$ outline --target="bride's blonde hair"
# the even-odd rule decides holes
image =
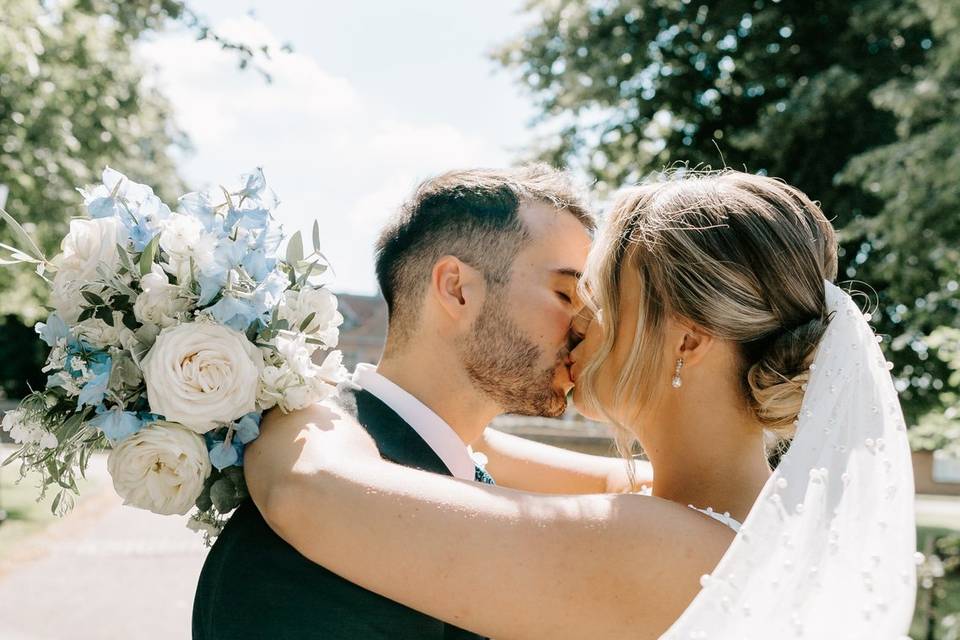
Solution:
[[[602,343],[579,379],[587,403],[617,424],[614,415],[623,416],[624,407],[648,406],[671,384],[661,357],[666,320],[672,317],[688,319],[716,337],[738,344],[741,358],[740,376],[745,400],[767,432],[779,439],[791,438],[815,349],[828,324],[823,280],[834,281],[837,270],[836,241],[833,228],[819,207],[802,192],[776,179],[729,170],[718,172],[681,171],[662,175],[658,181],[623,190],[614,204],[606,226],[588,260],[582,295],[602,323]],[[597,372],[612,352],[620,318],[619,283],[624,269],[632,269],[639,275],[640,303],[629,356],[618,377],[611,411],[599,405],[596,387]],[[620,452],[628,456],[634,442],[631,432],[621,428]]]

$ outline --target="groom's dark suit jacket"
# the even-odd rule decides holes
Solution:
[[[192,624],[194,640],[240,640],[247,639],[282,640],[306,639],[353,640],[482,640],[479,636],[425,615],[349,582],[305,558],[271,530],[249,498],[236,511],[211,549],[201,572],[194,603]],[[355,415],[376,442],[384,458],[400,464],[446,475],[452,474],[414,429],[385,404],[369,392],[343,389],[341,395],[343,407]]]

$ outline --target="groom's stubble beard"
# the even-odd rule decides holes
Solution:
[[[565,391],[554,388],[555,372],[564,365],[567,347],[561,348],[553,365],[545,369],[541,368],[542,350],[522,332],[507,314],[505,301],[500,293],[488,296],[468,336],[461,339],[458,346],[464,367],[473,384],[502,408],[503,412],[520,415],[554,417],[562,415],[567,404]]]

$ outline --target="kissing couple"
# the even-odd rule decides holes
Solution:
[[[622,190],[600,227],[563,173],[536,164],[516,169],[454,171],[424,182],[378,237],[375,270],[390,313],[386,345],[378,366],[360,364],[335,398],[292,413],[269,412],[243,463],[251,498],[239,507],[209,553],[197,586],[193,622],[194,640],[253,638],[393,639],[902,638],[909,624],[915,595],[913,479],[903,417],[884,355],[864,313],[837,284],[837,238],[827,217],[809,196],[777,179],[732,171],[679,173]],[[606,458],[567,451],[502,433],[486,426],[500,413],[559,417],[570,393],[582,415],[612,424],[626,453],[638,441],[648,460]]]

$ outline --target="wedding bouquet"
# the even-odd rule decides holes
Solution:
[[[316,281],[328,265],[319,250],[319,224],[313,223],[313,252],[305,257],[300,232],[290,237],[283,260],[275,255],[285,236],[271,213],[277,204],[260,169],[243,176],[237,188],[185,194],[174,212],[148,188],[107,167],[101,185],[80,190],[88,215],[72,219],[59,253],[48,261],[34,241],[10,215],[0,209],[21,247],[0,245],[9,255],[1,264],[31,263],[50,287],[50,315],[35,330],[51,350],[43,370],[49,374],[45,388],[31,393],[3,417],[2,426],[20,446],[3,464],[19,460],[22,476],[32,470],[42,476],[41,496],[52,486],[57,490],[52,509],[60,516],[70,509],[92,452],[110,448],[107,465],[115,490],[127,504],[163,515],[192,513],[187,526],[205,533],[208,544],[247,493],[241,468],[244,447],[258,436],[261,412],[275,406],[286,413],[331,395],[344,375],[340,352],[335,351],[341,320],[335,296]]]

